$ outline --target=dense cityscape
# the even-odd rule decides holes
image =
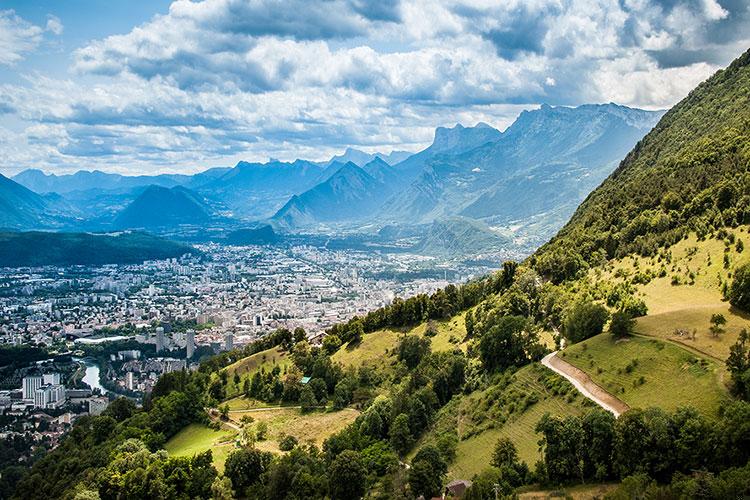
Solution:
[[[79,414],[101,414],[110,399],[122,395],[140,400],[153,386],[161,374],[195,367],[201,357],[243,346],[279,328],[304,328],[310,341],[316,341],[328,327],[391,303],[395,296],[404,298],[432,292],[452,281],[465,281],[488,269],[463,265],[442,265],[425,256],[401,253],[389,254],[347,250],[329,250],[308,246],[277,247],[267,246],[234,247],[211,244],[199,246],[202,255],[125,265],[0,269],[0,343],[9,346],[32,346],[45,353],[30,366],[17,361],[1,368],[0,410],[6,410],[5,437],[22,423],[23,434],[31,429],[35,440],[51,443]]]

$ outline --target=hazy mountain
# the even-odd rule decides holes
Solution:
[[[314,163],[302,160],[297,160],[292,163],[279,162],[259,163],[240,162],[233,168],[198,188],[198,192],[224,202],[237,216],[260,219],[270,217],[294,194],[301,193],[318,183],[324,167]]]
[[[455,217],[433,222],[413,250],[421,254],[431,255],[449,258],[454,257],[459,257],[463,259],[476,258],[486,253],[496,253],[513,243],[511,239],[494,231],[486,225],[478,221],[460,217]]]
[[[385,161],[378,157],[364,165],[361,167],[365,172],[378,181],[384,184],[388,184],[398,179],[401,174],[398,170],[390,165]]]
[[[327,167],[336,162],[343,164],[351,162],[360,167],[377,159],[379,159],[390,165],[394,165],[408,158],[412,153],[405,151],[394,151],[388,154],[378,153],[371,154],[352,148],[347,148],[343,154],[332,157],[325,165]]]
[[[480,123],[474,127],[465,127],[459,124],[451,128],[440,127],[436,129],[433,143],[425,149],[405,159],[394,166],[405,178],[414,178],[431,162],[443,157],[448,157],[462,154],[488,143],[494,142],[502,136],[501,132],[484,123]]]
[[[438,130],[434,143],[429,149],[436,151],[453,151],[453,154],[437,154],[427,160],[419,173],[409,185],[386,200],[379,212],[381,220],[393,222],[423,223],[458,215],[484,220],[493,224],[520,227],[522,233],[539,241],[545,239],[561,226],[584,197],[604,179],[625,155],[654,125],[662,113],[639,110],[610,104],[581,106],[576,108],[542,106],[539,110],[525,112],[503,133],[487,130],[487,138],[496,137],[470,150],[456,153],[469,129]],[[416,161],[414,156],[404,163]]]
[[[119,228],[164,227],[171,227],[184,224],[199,224],[208,222],[211,218],[211,209],[204,199],[192,191],[182,187],[166,188],[159,186],[149,186],[115,218],[114,225]]]
[[[350,161],[343,166],[326,180],[308,191],[293,197],[273,216],[273,220],[285,227],[290,228],[306,226],[321,222],[334,222],[360,220],[373,215],[385,196],[391,192],[392,186],[377,179]]]
[[[172,187],[186,183],[191,180],[191,176],[186,175],[172,174],[129,176],[99,171],[79,171],[73,174],[58,175],[54,174],[47,174],[37,169],[27,169],[13,177],[15,181],[37,193],[45,193],[52,192],[63,194],[75,191],[82,191],[94,189],[101,191],[126,191],[138,187],[153,185],[168,187]]]
[[[77,214],[76,210],[68,205],[60,196],[51,194],[42,196],[0,174],[0,228],[15,229],[27,229],[50,228],[58,227],[73,220]]]

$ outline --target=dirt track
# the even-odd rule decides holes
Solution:
[[[557,356],[557,351],[549,354],[542,359],[542,364],[565,378],[573,384],[579,392],[596,403],[603,408],[618,417],[623,413],[630,409],[628,405],[595,383],[588,374]]]

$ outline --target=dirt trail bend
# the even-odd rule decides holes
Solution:
[[[580,393],[617,417],[631,408],[628,405],[595,383],[588,374],[576,367],[565,361],[556,355],[558,350],[549,354],[542,359],[542,364],[553,371],[567,379]]]

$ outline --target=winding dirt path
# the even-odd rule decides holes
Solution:
[[[556,373],[562,376],[572,383],[577,390],[587,398],[593,401],[606,410],[618,417],[623,413],[630,409],[628,405],[595,383],[588,374],[576,367],[565,361],[556,355],[558,350],[549,354],[542,359],[542,364]]]

